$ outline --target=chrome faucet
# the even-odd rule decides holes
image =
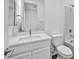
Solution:
[[[31,37],[32,33],[31,28],[29,31],[29,34]]]

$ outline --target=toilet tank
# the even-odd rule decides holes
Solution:
[[[55,34],[53,35],[52,36],[52,44],[56,46],[64,44],[64,38],[63,34]]]

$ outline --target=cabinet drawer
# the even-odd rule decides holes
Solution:
[[[19,55],[14,56],[14,55],[9,58],[5,58],[8,59],[31,59],[31,52],[26,52],[28,53],[24,53]]]
[[[50,46],[50,42],[48,41],[40,41],[38,42],[32,43],[31,48],[33,50],[41,48],[48,46]]]
[[[23,44],[25,45],[17,46],[10,49],[14,49],[13,53],[11,54],[20,54],[25,52],[30,51],[31,47],[31,45],[29,44]]]
[[[10,59],[31,59],[31,52],[29,52],[19,55],[13,57]]]

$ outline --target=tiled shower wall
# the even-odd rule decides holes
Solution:
[[[64,31],[65,36],[65,40],[71,39],[74,38],[74,8],[72,7],[65,6],[65,30],[64,28],[65,33]]]
[[[74,39],[74,0],[65,0],[64,5],[64,15],[65,13],[64,18],[64,23],[65,21],[64,28],[65,26],[64,30],[65,40]]]

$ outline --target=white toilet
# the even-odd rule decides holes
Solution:
[[[68,47],[64,45],[64,38],[62,37],[65,37],[61,34],[56,34],[51,36],[54,38],[52,39],[52,43],[55,47],[57,51],[58,57],[57,55],[57,59],[68,59],[72,58],[73,55],[71,49],[70,51],[70,47],[69,49]]]

